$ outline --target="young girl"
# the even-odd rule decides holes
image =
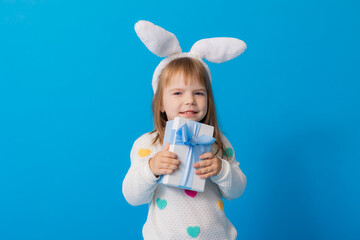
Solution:
[[[153,84],[154,96],[152,106],[154,117],[155,130],[140,137],[136,140],[131,151],[131,166],[123,182],[123,193],[127,201],[133,206],[149,203],[149,210],[147,220],[143,228],[143,239],[236,239],[237,233],[234,227],[225,215],[222,197],[229,200],[237,198],[243,193],[246,185],[246,178],[239,167],[239,163],[235,159],[235,153],[230,143],[218,128],[211,86],[211,76],[208,68],[201,58],[203,51],[207,51],[206,59],[217,59],[217,62],[222,62],[238,56],[245,50],[246,46],[243,42],[237,39],[220,39],[214,39],[216,44],[207,42],[199,44],[188,53],[182,53],[175,36],[150,22],[140,21],[134,26],[140,38],[150,50],[160,56],[166,54],[167,58],[162,61],[154,73]],[[160,176],[164,174],[171,174],[179,168],[180,162],[175,154],[169,151],[168,142],[162,149],[166,122],[178,116],[214,126],[214,137],[217,141],[211,146],[211,151],[200,156],[200,161],[194,164],[195,172],[206,181],[204,192],[195,192],[156,183]],[[215,53],[209,54],[212,50],[220,48],[222,52],[219,56],[219,50]],[[230,46],[225,49],[220,46]],[[211,48],[205,47],[211,44]]]

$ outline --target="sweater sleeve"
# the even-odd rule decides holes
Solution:
[[[137,139],[133,145],[130,155],[131,161],[131,165],[124,179],[122,187],[123,194],[128,203],[134,206],[136,206],[148,203],[151,201],[155,190],[157,186],[157,179],[153,174],[150,169],[148,162],[151,157],[155,155],[151,146],[151,139],[150,134],[145,134]]]
[[[235,159],[235,152],[231,144],[223,134],[221,137],[226,150],[226,155],[228,156],[228,160],[221,157],[221,150],[217,156],[221,159],[222,163],[222,168],[220,173],[216,176],[211,177],[210,179],[219,186],[220,191],[222,195],[222,197],[228,200],[236,199],[242,195],[245,189],[247,181],[245,176],[239,166],[239,162]]]

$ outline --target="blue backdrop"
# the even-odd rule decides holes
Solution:
[[[232,201],[225,201],[225,212],[236,228],[240,239],[360,239],[360,92],[359,76],[360,52],[360,2],[355,0],[318,0],[288,1],[282,0],[202,1],[119,1],[1,0],[0,7],[0,240],[31,239],[37,240],[60,239],[140,239],[147,212],[147,206],[132,207],[125,200],[121,192],[122,181],[130,165],[129,153],[135,138],[153,129],[151,107],[152,92],[151,81],[152,74],[160,59],[147,50],[136,35],[133,26],[140,19],[151,21],[176,34],[184,51],[189,51],[193,43],[202,38],[215,37],[236,37],[245,41],[249,48],[238,58],[222,64],[209,64],[212,74],[216,105],[221,129],[233,144],[242,169],[247,176],[248,184],[243,197]]]

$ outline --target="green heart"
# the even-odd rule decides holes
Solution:
[[[163,199],[157,198],[156,203],[160,210],[164,209],[167,205],[167,201]]]
[[[232,148],[229,148],[225,149],[225,154],[230,158],[232,158],[233,154],[233,149]]]
[[[196,238],[199,234],[200,232],[200,228],[197,226],[193,226],[195,227],[189,227],[187,228],[187,232],[192,238]]]

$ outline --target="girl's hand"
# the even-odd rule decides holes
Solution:
[[[166,143],[166,144],[163,150],[155,154],[155,156],[149,160],[149,163],[150,169],[156,177],[157,177],[164,174],[170,174],[172,173],[178,168],[180,164],[180,160],[177,159],[177,155],[174,153],[169,151],[169,143]]]
[[[222,162],[218,157],[214,156],[211,152],[208,152],[201,155],[200,154],[200,159],[204,159],[203,160],[198,162],[193,165],[194,168],[198,168],[195,172],[195,174],[199,175],[200,178],[204,179],[209,177],[218,175],[220,172],[222,168]]]

